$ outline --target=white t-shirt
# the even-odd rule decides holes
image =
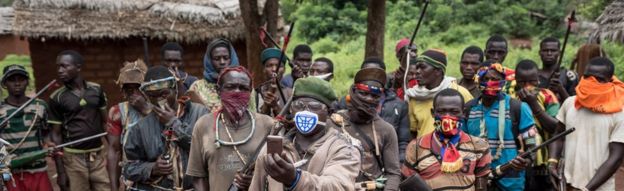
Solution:
[[[575,109],[574,102],[577,96],[572,96],[565,100],[558,113],[557,119],[565,124],[567,129],[575,127],[576,131],[566,136],[565,144],[565,177],[570,184],[576,188],[582,188],[586,186],[596,173],[600,166],[605,162],[609,155],[608,144],[614,142],[624,143],[624,111],[616,113],[610,114],[595,113],[585,108]],[[596,190],[607,190],[611,191],[615,190],[615,184],[614,175]]]

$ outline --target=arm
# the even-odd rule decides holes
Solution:
[[[208,191],[209,189],[209,184],[207,179],[206,178],[198,177],[193,177],[193,186],[195,191]]]
[[[399,108],[400,122],[397,131],[398,140],[399,154],[400,163],[402,164],[405,160],[405,152],[407,146],[411,140],[412,139],[411,135],[409,131],[409,119],[407,115],[408,115],[408,105],[404,102],[400,105],[403,105]]]
[[[301,176],[299,181],[296,185],[294,190],[303,190],[307,191],[320,190],[333,190],[337,191],[346,190],[354,190],[355,183],[355,179],[359,172],[360,166],[360,159],[358,151],[356,148],[350,145],[346,145],[329,154],[329,157],[322,174],[318,175],[305,171],[301,171]]]
[[[535,117],[539,122],[544,130],[549,133],[555,133],[556,125],[557,127],[558,120],[551,116],[543,109],[542,108],[536,99],[535,101],[527,102],[532,112]]]
[[[390,131],[385,133],[384,143],[383,148],[382,154],[383,158],[385,171],[384,176],[387,180],[385,184],[384,190],[388,191],[391,190],[397,190],[401,180],[400,169],[398,141],[397,138],[396,133]]]
[[[116,136],[108,134],[107,136],[109,147],[110,150],[107,153],[107,167],[109,178],[111,182],[110,187],[111,187],[111,191],[116,190],[118,190],[119,186],[119,179],[121,171],[121,167],[119,165],[120,158],[121,152],[120,136]]]
[[[63,143],[63,140],[61,132],[62,127],[59,125],[54,124],[52,127],[52,131],[50,135],[50,138],[55,145],[59,145]],[[62,159],[62,156],[54,155],[54,157],[56,164],[57,172],[60,176],[60,174],[65,174],[65,171]]]
[[[417,169],[415,167],[418,165],[417,162],[418,155],[417,150],[418,139],[413,139],[407,146],[405,153],[405,162],[402,164],[401,169],[402,177],[407,178],[413,175],[418,173]]]
[[[609,145],[609,156],[605,162],[601,165],[594,176],[587,185],[586,188],[589,190],[595,190],[599,188],[603,184],[616,172],[622,163],[622,161],[624,158],[624,143],[615,142],[611,142]]]

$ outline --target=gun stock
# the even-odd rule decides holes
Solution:
[[[521,154],[519,156],[523,158],[527,158],[531,156],[532,154],[554,142],[558,140],[563,138],[574,131],[575,131],[575,127],[568,129],[565,131],[554,136],[550,139],[546,141],[541,144],[536,146]],[[508,162],[502,165],[495,167],[497,168],[493,171],[493,175],[496,177],[500,177],[504,176],[505,171],[506,171],[512,168],[512,166],[511,161]]]

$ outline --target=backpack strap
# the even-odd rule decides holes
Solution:
[[[464,104],[464,113],[466,121],[468,118],[469,120],[469,115],[472,107],[473,107],[478,104],[478,102],[481,98],[482,97],[478,97],[476,98],[471,100]]]

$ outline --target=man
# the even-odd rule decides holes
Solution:
[[[516,67],[516,94],[511,96],[528,104],[534,117],[539,136],[537,140],[536,144],[541,144],[542,140],[550,139],[555,131],[558,122],[555,117],[559,109],[560,105],[558,100],[554,93],[547,89],[538,88],[539,80],[538,68],[535,62],[528,60],[521,60]],[[555,188],[550,180],[547,165],[548,153],[547,149],[540,149],[537,154],[537,157],[534,164],[527,172],[526,190],[552,190]]]
[[[291,62],[290,66],[292,70],[291,74],[285,76],[281,81],[283,87],[293,88],[294,83],[297,79],[302,78],[307,76],[311,66],[313,53],[311,48],[308,45],[302,44],[296,46],[293,52],[293,63]]]
[[[128,128],[132,128],[141,118],[149,113],[151,109],[144,98],[139,89],[144,77],[147,67],[141,59],[133,62],[125,62],[123,67],[120,70],[119,78],[116,82],[121,88],[123,97],[126,101],[113,106],[109,109],[107,123],[107,140],[109,148],[107,155],[107,169],[109,173],[110,184],[111,190],[118,190],[120,184],[121,166],[118,162],[125,161],[125,157],[122,153],[122,144],[126,141],[125,136],[128,131]],[[123,177],[121,180],[125,180]]]
[[[151,105],[152,111],[128,131],[126,142],[123,146],[128,161],[124,164],[123,176],[135,184],[129,189],[142,190],[190,189],[192,185],[191,177],[184,176],[184,169],[186,169],[191,141],[191,134],[196,121],[209,112],[202,105],[191,102],[187,99],[176,100],[176,81],[174,76],[166,67],[160,66],[149,68],[145,75],[141,90]]]
[[[556,93],[557,97],[561,100],[565,100],[567,97],[575,95],[575,88],[578,83],[578,79],[577,75],[574,71],[568,70],[563,67],[557,68],[557,64],[560,54],[560,43],[558,39],[551,37],[547,37],[541,41],[539,54],[542,61],[543,68],[539,71],[539,88],[547,88]]]
[[[347,110],[338,111],[332,118],[344,133],[356,140],[356,145],[361,146],[362,151],[362,166],[360,170],[360,174],[356,180],[356,188],[370,189],[370,187],[362,186],[372,182],[384,186],[377,186],[376,189],[391,190],[398,190],[398,186],[400,182],[400,171],[398,142],[396,132],[393,127],[378,116],[377,111],[381,98],[384,94],[383,88],[386,83],[386,75],[384,70],[377,68],[366,68],[357,72],[354,78],[354,83],[351,87],[346,102]]]
[[[333,79],[334,66],[333,62],[330,59],[323,57],[314,60],[314,62],[311,67],[309,72],[309,76],[312,76],[320,78],[329,82]]]
[[[485,54],[486,60],[489,60],[496,63],[503,63],[508,53],[508,43],[506,39],[501,35],[497,34],[490,36],[486,43],[485,50]]]
[[[423,178],[429,187],[436,190],[487,190],[488,177],[490,170],[491,157],[488,144],[485,140],[477,137],[468,135],[460,129],[465,123],[463,110],[464,102],[463,98],[457,90],[451,89],[445,89],[438,93],[434,98],[434,103],[432,113],[436,120],[435,125],[435,131],[419,138],[411,141],[408,147],[406,161],[402,167],[402,172],[405,177],[409,177],[417,173]]]
[[[407,50],[410,50],[410,60],[415,60],[417,55],[417,48],[415,44],[408,48],[409,42],[410,44],[410,39],[404,38],[397,42],[395,49],[395,55],[400,64],[398,69],[395,71],[387,74],[388,78],[388,81],[386,85],[386,88],[391,90],[398,94],[397,90],[403,87],[405,73],[407,69],[408,65],[407,61],[408,59],[406,55]],[[404,97],[398,96],[402,99]]]
[[[235,50],[229,41],[225,39],[214,39],[207,47],[207,49],[203,59],[204,73],[203,71],[204,79],[196,81],[192,84],[187,93],[193,102],[204,104],[210,112],[216,112],[220,107],[220,101],[219,96],[216,90],[216,84],[219,73],[226,67],[233,67],[239,65],[237,54]]]
[[[186,174],[193,177],[193,183],[195,190],[201,191],[206,190],[227,190],[235,178],[235,175],[239,177],[236,185],[243,190],[247,189],[251,181],[251,175],[237,174],[248,163],[255,161],[257,148],[263,143],[264,138],[271,130],[274,125],[274,121],[271,117],[248,110],[247,103],[251,94],[252,86],[251,76],[245,68],[238,66],[233,68],[226,68],[220,75],[218,79],[218,90],[222,103],[222,107],[219,112],[201,117],[198,121],[193,131],[189,163]]]
[[[420,137],[426,134],[433,132],[434,128],[434,119],[431,115],[431,110],[433,106],[433,96],[444,89],[450,88],[458,90],[466,100],[470,100],[473,98],[469,91],[457,84],[455,78],[445,76],[445,73],[447,65],[446,53],[440,50],[432,49],[424,52],[416,61],[414,65],[416,70],[414,79],[417,81],[417,85],[407,89],[405,92],[409,99],[409,118],[410,130],[412,134]]]
[[[389,90],[385,89],[384,93],[381,97],[377,108],[377,112],[379,116],[393,127],[398,137],[399,157],[401,164],[405,157],[404,153],[407,145],[412,138],[409,130],[408,107],[406,102],[398,98],[394,92]],[[381,69],[385,71],[385,64],[380,59],[368,58],[362,64],[360,69],[373,68],[377,68]],[[339,100],[338,109],[347,109],[346,96]]]
[[[506,82],[504,68],[498,62],[489,66],[485,66],[478,74],[482,96],[478,99],[474,99],[466,104],[464,113],[467,120],[467,124],[462,126],[462,130],[470,135],[479,137],[488,140],[493,158],[492,162],[490,166],[494,169],[508,162],[512,161],[513,169],[503,172],[503,176],[495,181],[493,181],[491,186],[500,190],[524,190],[525,178],[523,169],[529,164],[531,160],[522,158],[518,156],[519,153],[527,150],[529,146],[534,146],[536,132],[531,111],[528,105],[512,98],[503,92],[503,88]],[[504,108],[502,111],[498,108]]]
[[[285,103],[291,97],[292,89],[285,87],[277,87],[279,82],[282,78],[284,71],[286,59],[285,56],[281,62],[279,61],[281,54],[281,50],[274,48],[266,48],[261,55],[261,63],[263,64],[264,68],[263,72],[265,76],[269,78],[256,89],[255,101],[257,108],[256,112],[271,116],[277,116]],[[281,88],[281,94],[277,91]]]
[[[475,78],[477,72],[481,64],[484,60],[484,53],[479,47],[475,46],[468,46],[463,52],[461,56],[460,65],[460,71],[462,75],[462,79],[457,84],[465,88],[470,92],[473,97],[477,98],[481,96],[481,91],[479,90],[477,82]]]
[[[557,130],[560,132],[568,128],[576,128],[576,131],[566,137],[565,141],[561,140],[552,144],[550,152],[551,168],[556,169],[559,157],[564,148],[565,179],[568,183],[568,190],[615,190],[614,174],[620,166],[624,158],[624,99],[624,84],[614,76],[614,64],[607,58],[599,57],[591,59],[579,84],[576,89],[577,94],[564,101],[557,116],[560,123]]]
[[[6,89],[9,95],[0,107],[0,121],[7,120],[8,116],[16,112],[18,113],[10,119],[7,124],[2,127],[0,137],[15,146],[14,148],[8,148],[7,151],[18,156],[31,152],[42,150],[45,137],[49,131],[49,126],[47,123],[47,104],[42,100],[36,99],[22,110],[16,110],[30,99],[25,93],[29,83],[29,75],[23,66],[17,65],[9,65],[3,68],[2,87]],[[11,167],[11,173],[13,177],[10,181],[4,182],[4,186],[10,191],[33,190],[52,191],[52,187],[47,174],[47,167],[45,158],[41,158],[25,165]]]
[[[173,42],[166,42],[161,48],[162,64],[173,72],[178,80],[182,82],[183,86],[182,93],[185,93],[198,78],[189,74],[184,71],[184,66],[183,55],[184,51],[180,44]]]
[[[104,125],[106,121],[106,112],[107,101],[106,96],[100,85],[92,82],[85,81],[80,74],[80,70],[84,63],[84,59],[78,52],[71,50],[67,50],[59,53],[56,59],[58,78],[63,82],[64,86],[51,94],[49,103],[51,116],[48,121],[53,125],[51,136],[51,140],[58,145],[67,142],[102,133],[105,131]],[[63,148],[64,156],[55,156],[58,176],[57,181],[61,190],[107,190],[109,187],[109,179],[105,164],[105,158],[103,154],[103,144],[101,139],[94,139],[71,145]]]
[[[284,144],[282,153],[268,153],[265,145],[261,151],[256,162],[253,179],[249,191],[256,191],[266,190],[275,191],[282,191],[286,189],[300,191],[319,191],[323,190],[342,191],[348,191],[355,190],[355,180],[360,168],[360,156],[358,151],[351,142],[327,122],[333,111],[331,107],[332,102],[336,101],[336,96],[330,84],[323,80],[313,77],[298,79],[295,83],[292,106],[290,104],[290,113],[295,114],[296,128],[292,129],[284,135]]]

